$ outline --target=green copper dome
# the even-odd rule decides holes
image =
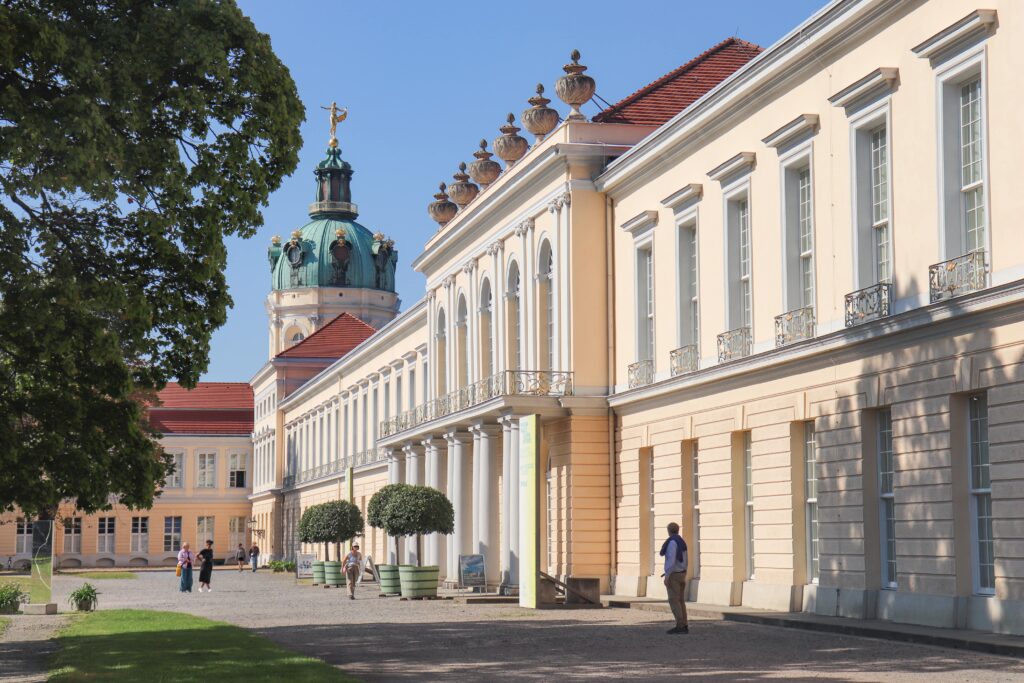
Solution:
[[[309,207],[310,222],[292,233],[291,239],[283,244],[276,237],[268,251],[272,275],[272,288],[278,290],[311,287],[348,287],[377,289],[394,292],[397,255],[393,242],[380,233],[374,234],[355,220],[358,209],[351,201],[350,182],[352,174],[351,166],[341,158],[340,148],[328,147],[326,158],[314,170],[317,186],[315,200]]]

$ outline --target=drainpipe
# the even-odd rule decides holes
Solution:
[[[606,196],[606,271],[607,367],[608,395],[612,394],[614,389],[615,367],[615,328],[613,235],[614,225],[614,204],[612,198]],[[609,534],[610,563],[609,568],[609,588],[611,591],[617,567],[617,526],[615,502],[617,486],[615,444],[615,417],[613,409],[609,405],[608,412],[609,478]]]

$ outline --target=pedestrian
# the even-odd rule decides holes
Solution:
[[[199,592],[202,593],[204,586],[208,592],[212,592],[211,581],[214,555],[213,548],[213,540],[207,540],[205,548],[197,554],[201,560],[201,565],[199,577]]]
[[[239,543],[237,548],[235,552],[235,558],[237,562],[239,572],[243,571],[248,555],[243,545],[244,544]]]
[[[688,621],[685,600],[686,575],[688,567],[688,556],[686,543],[679,534],[679,525],[673,522],[667,525],[668,537],[661,548],[660,555],[665,558],[664,569],[664,583],[667,589],[669,605],[675,618],[675,626],[666,632],[670,634],[688,634]]]
[[[355,596],[355,588],[362,569],[362,557],[358,544],[353,544],[351,550],[346,557],[344,561],[344,565],[347,581],[348,591],[350,599],[354,600]]]
[[[179,588],[180,592],[187,592],[191,593],[193,582],[193,565],[195,561],[195,555],[190,549],[189,543],[185,542],[182,546],[178,554],[177,561],[177,565],[180,571],[180,575]]]
[[[251,564],[252,568],[252,572],[256,572],[258,564],[258,560],[260,553],[260,549],[254,541],[249,551],[249,557]]]

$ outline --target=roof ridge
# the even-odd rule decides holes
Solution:
[[[621,100],[598,113],[592,120],[599,122],[603,122],[621,110],[641,97],[650,93],[659,87],[693,69],[716,53],[732,45],[762,51],[763,47],[735,36],[731,36],[708,48],[685,63],[635,91]]]

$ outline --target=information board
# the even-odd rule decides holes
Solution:
[[[469,555],[459,555],[459,584],[461,588],[486,587],[486,573],[484,557],[482,554],[471,554]]]
[[[313,563],[315,560],[315,554],[309,553],[311,554],[297,554],[296,559],[296,577],[300,579],[313,577]]]

